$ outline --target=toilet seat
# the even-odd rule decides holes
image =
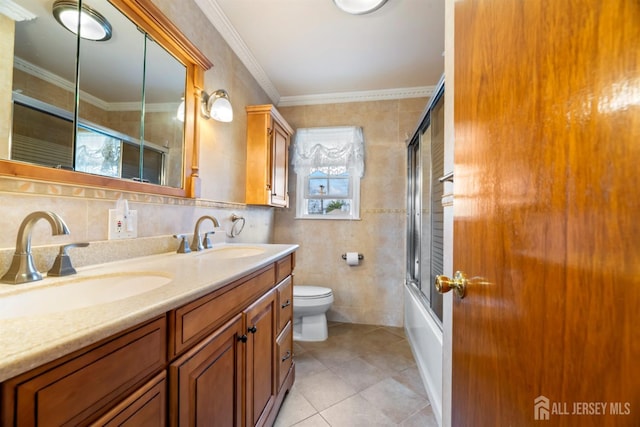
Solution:
[[[314,299],[325,298],[332,295],[332,289],[324,287],[316,286],[294,286],[293,293],[294,298],[301,299]]]

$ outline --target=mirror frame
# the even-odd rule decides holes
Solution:
[[[214,65],[209,60],[150,0],[108,0],[112,4],[171,54],[186,67],[183,169],[183,180],[181,188],[168,187],[152,184],[58,169],[7,160],[0,160],[0,175],[17,177],[52,182],[88,186],[101,187],[125,191],[190,198],[200,197],[199,158],[199,105],[204,82],[204,73]]]

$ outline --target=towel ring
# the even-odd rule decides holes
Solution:
[[[233,238],[240,234],[244,228],[246,222],[244,217],[239,216],[235,214],[232,214],[231,219],[232,222],[232,226],[230,232],[231,233],[227,233],[227,236]]]

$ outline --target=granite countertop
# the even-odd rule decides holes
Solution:
[[[76,275],[63,277],[46,277],[41,281],[19,285],[0,284],[0,382],[165,313],[263,267],[296,250],[299,245],[281,244],[221,244],[204,251],[185,254],[170,253],[150,256],[80,268]],[[141,283],[150,275],[160,286],[137,295],[129,296],[109,302],[68,309],[64,307],[65,301],[50,300],[42,310],[32,306],[16,310],[17,299],[12,300],[18,294],[56,292],[53,287],[74,283],[80,284],[88,279],[97,278],[98,282],[86,282],[86,294],[78,295],[74,293],[73,301],[78,300],[77,306],[87,305],[83,298],[93,299],[91,284],[100,283],[103,295],[105,287],[112,284],[116,295],[119,280],[131,283],[132,277],[139,278]],[[2,309],[9,301],[13,306],[3,314]]]

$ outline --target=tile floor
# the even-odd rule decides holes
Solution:
[[[283,403],[275,423],[275,427],[365,427],[378,426],[435,427],[437,424],[409,346],[402,328],[397,328],[341,323],[331,323],[329,329],[329,340],[320,343],[294,342],[294,350],[296,365],[296,382]]]

